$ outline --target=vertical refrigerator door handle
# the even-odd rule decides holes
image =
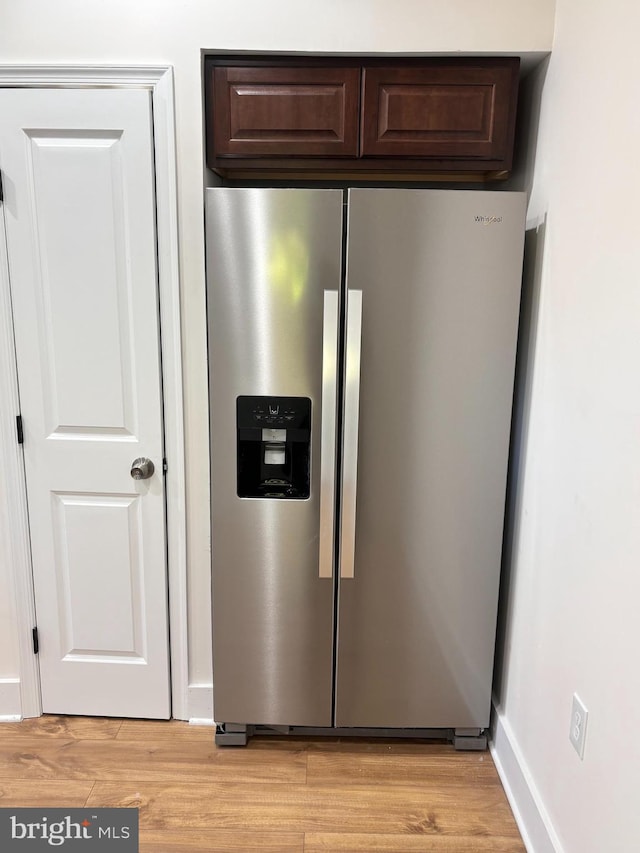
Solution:
[[[319,578],[331,578],[333,574],[334,544],[334,521],[336,453],[337,356],[339,313],[338,291],[325,290],[324,295],[322,382],[322,406],[320,468],[320,519],[319,542]]]
[[[346,335],[346,348],[344,402],[343,452],[342,465],[342,502],[340,532],[340,578],[354,578],[355,570],[355,542],[359,407],[362,313],[362,291],[348,289],[347,294]]]

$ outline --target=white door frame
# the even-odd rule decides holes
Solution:
[[[156,188],[156,208],[165,448],[168,468],[165,476],[168,571],[172,717],[188,720],[188,665],[185,476],[178,233],[173,70],[170,66],[139,67],[45,66],[0,66],[0,87],[135,88],[147,89],[152,96]],[[0,501],[0,560],[6,559],[14,592],[20,669],[21,716],[26,718],[42,714],[38,664],[32,648],[32,628],[36,624],[24,469],[21,450],[16,440],[14,415],[0,418],[0,468],[3,472],[7,498],[4,513]],[[0,398],[3,408],[18,415],[19,405],[5,237],[0,219]],[[5,195],[9,196],[11,189],[5,186]]]

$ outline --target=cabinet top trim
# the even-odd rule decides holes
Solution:
[[[420,56],[413,56],[389,54],[381,55],[354,55],[336,54],[332,55],[286,54],[227,54],[218,53],[204,55],[205,66],[245,66],[272,67],[279,65],[286,67],[321,67],[325,66],[356,67],[425,67],[430,66],[437,67],[460,66],[493,68],[517,66],[520,62],[520,56],[476,56],[464,55],[434,56],[430,55]]]

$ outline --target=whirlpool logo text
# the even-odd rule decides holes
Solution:
[[[487,215],[489,216],[481,215],[475,215],[475,222],[485,225],[499,224],[503,222],[503,216]]]

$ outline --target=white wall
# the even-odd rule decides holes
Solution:
[[[17,719],[21,714],[20,675],[18,642],[16,633],[13,627],[16,621],[16,613],[14,603],[14,592],[9,574],[8,567],[13,556],[7,536],[0,536],[0,721]],[[11,515],[7,504],[9,496],[0,475],[0,530],[7,530]],[[2,411],[0,417],[3,422],[0,428],[0,437],[6,439],[9,424],[8,412]],[[0,227],[3,222],[0,217]]]
[[[640,113],[638,105],[640,6],[627,0],[558,0],[554,47],[542,89],[541,118],[529,214],[531,226],[547,218],[533,263],[534,310],[539,297],[537,333],[529,351],[535,355],[524,448],[521,452],[506,644],[499,687],[498,756],[507,764],[515,756],[558,849],[571,853],[627,853],[640,847],[640,811],[638,804],[640,753],[640,667],[636,658],[640,643],[640,240],[637,207],[640,190]],[[581,762],[568,740],[572,693],[577,692],[589,710],[585,758]],[[520,798],[520,808],[527,814],[527,798]],[[531,835],[542,837],[531,819]],[[540,840],[535,851],[550,849]]]
[[[0,64],[88,63],[93,64],[171,64],[175,67],[180,234],[186,411],[190,650],[190,681],[208,683],[211,679],[210,644],[207,394],[204,309],[204,265],[202,169],[201,49],[339,52],[548,52],[552,37],[554,0],[485,0],[457,0],[446,3],[437,0],[323,0],[247,0],[239,4],[217,0],[93,0],[0,0]]]
[[[0,571],[0,681],[4,678],[17,678],[19,674],[19,666],[17,638],[12,627],[15,623],[16,616],[13,598],[13,590],[8,572]],[[0,523],[4,528],[10,523],[8,510],[5,501],[7,496],[3,487],[0,493]],[[3,563],[7,565],[12,556],[8,541],[4,536],[0,542],[0,565]],[[4,712],[1,702],[0,704],[0,717]]]

